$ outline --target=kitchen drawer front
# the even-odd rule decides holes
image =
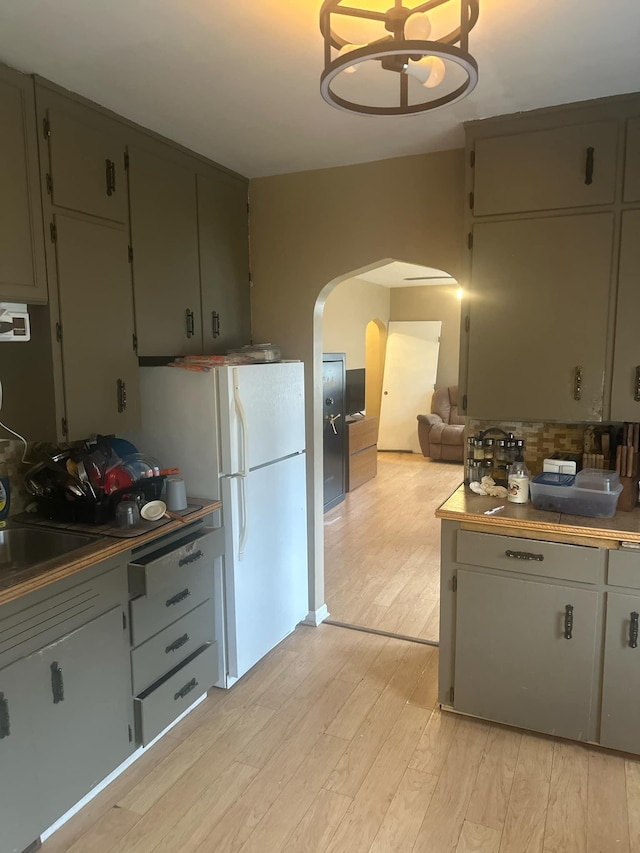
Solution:
[[[349,454],[353,454],[377,444],[378,420],[374,417],[367,417],[348,422],[348,444]]]
[[[194,566],[206,565],[211,569],[215,559],[224,553],[224,528],[216,529],[200,529],[181,540],[152,553],[145,557],[129,563],[128,570],[130,592],[132,596],[145,595],[149,597],[159,594],[163,594],[165,590],[181,583],[175,579],[187,575]]]
[[[640,589],[640,551],[609,550],[608,581],[610,585],[630,588],[635,589]]]
[[[598,582],[604,567],[605,552],[603,549],[511,537],[460,530],[457,535],[457,563],[511,571],[516,573],[593,584]]]
[[[141,596],[130,601],[131,630],[132,646],[138,646],[181,617],[185,615],[213,595],[213,566],[208,563],[201,562],[188,566],[184,571],[176,572],[172,583],[168,584],[153,596]]]
[[[214,618],[211,598],[207,600],[132,651],[131,655],[132,667],[133,691],[136,696],[147,688],[204,645],[214,640]]]
[[[218,677],[217,652],[217,643],[212,643],[196,653],[166,679],[134,700],[137,742],[145,746],[214,684]]]

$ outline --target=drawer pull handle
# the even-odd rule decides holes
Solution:
[[[166,601],[166,607],[169,607],[178,604],[190,596],[190,589],[186,588],[172,597]]]
[[[112,196],[116,189],[115,176],[115,162],[109,159],[105,159],[106,192],[107,196]]]
[[[595,151],[594,147],[588,147],[586,152],[585,173],[585,179],[584,183],[587,185],[591,185],[593,183],[594,163],[594,155]]]
[[[629,640],[629,647],[634,649],[637,648],[638,643],[639,621],[639,613],[634,611],[630,615]]]
[[[182,688],[174,694],[174,701],[183,698],[187,695],[199,685],[195,677]]]
[[[179,561],[179,567],[183,567],[185,565],[189,564],[198,560],[203,556],[203,551],[199,550],[195,552],[186,556]]]
[[[574,392],[573,396],[575,401],[580,401],[582,397],[583,370],[581,366],[576,366],[574,373]]]
[[[64,701],[64,686],[62,670],[58,663],[54,661],[50,666],[51,672],[51,682],[53,698],[53,703],[57,704]]]
[[[640,365],[635,367],[635,378],[634,397],[634,401],[640,402]]]
[[[220,314],[216,311],[212,311],[212,335],[214,339],[220,336]]]
[[[178,650],[184,645],[189,642],[189,635],[186,633],[180,637],[166,647],[165,652],[167,654]]]
[[[8,701],[4,695],[0,693],[0,740],[10,735],[10,725],[9,706]]]
[[[195,331],[194,312],[187,308],[185,312],[186,322],[186,337],[189,338],[193,337],[195,335]]]
[[[509,558],[521,560],[529,560],[542,562],[544,559],[544,555],[521,551],[514,551],[509,549],[505,551],[505,555]]]
[[[568,640],[572,639],[573,623],[573,615],[574,607],[571,605],[565,605],[565,615],[564,638]]]

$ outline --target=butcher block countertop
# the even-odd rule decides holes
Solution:
[[[506,498],[496,498],[477,495],[462,484],[435,512],[437,518],[459,522],[463,529],[467,529],[528,538],[596,546],[614,549],[619,547],[621,541],[640,543],[640,507],[628,512],[617,512],[613,518],[606,519],[562,514],[536,510],[531,503],[523,504],[509,503]],[[504,508],[492,514],[485,513],[498,507]]]
[[[222,502],[193,498],[189,498],[190,505],[186,523],[176,520],[163,520],[159,522],[141,522],[141,530],[137,535],[124,538],[104,534],[99,527],[88,525],[58,524],[33,517],[29,518],[26,514],[10,518],[8,527],[34,526],[92,535],[93,539],[65,555],[43,562],[32,568],[13,571],[0,572],[0,605],[4,604],[90,567],[100,562],[152,542],[159,537],[182,530],[190,532],[190,524],[221,509]]]

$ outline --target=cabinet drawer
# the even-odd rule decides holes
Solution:
[[[457,536],[457,563],[511,571],[523,574],[594,584],[598,582],[601,571],[604,567],[605,551],[602,549],[495,535],[459,530]]]
[[[610,204],[614,201],[616,167],[617,125],[616,121],[601,121],[587,124],[563,127],[546,130],[479,139],[475,143],[474,193],[474,215],[478,216],[558,209],[588,205]]]
[[[137,597],[130,602],[132,644],[136,647],[213,596],[213,572],[212,563],[199,562],[180,572],[176,572],[174,578],[154,595]]]
[[[163,595],[167,590],[185,587],[192,568],[204,565],[211,567],[215,559],[224,553],[224,530],[220,528],[215,530],[198,530],[176,543],[175,542],[138,560],[130,562],[128,567],[129,591],[132,596],[148,596]],[[193,603],[186,609],[192,609]]]
[[[207,600],[132,651],[131,655],[133,691],[136,696],[204,645],[214,640],[214,619],[211,599]]]
[[[356,420],[348,422],[348,446],[349,454],[354,454],[377,443],[377,434],[378,430],[376,417],[369,417],[360,420]]]
[[[608,581],[610,585],[630,588],[635,589],[640,589],[640,551],[609,550]]]
[[[217,643],[211,643],[196,653],[161,683],[149,689],[134,700],[136,725],[136,740],[145,746],[214,684],[218,676],[217,657]]]

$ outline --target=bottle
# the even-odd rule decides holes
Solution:
[[[508,476],[507,495],[508,501],[521,504],[528,502],[529,498],[529,472],[523,459],[518,459],[510,466]]]
[[[10,482],[9,477],[3,475],[0,479],[0,522],[6,520],[9,514],[10,504]]]

